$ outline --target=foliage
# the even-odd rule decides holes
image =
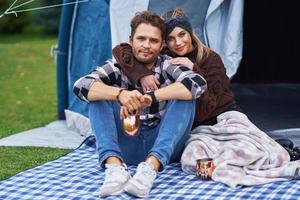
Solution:
[[[36,12],[34,16],[34,21],[44,29],[44,33],[48,34],[57,35],[58,33],[60,18],[61,11],[61,7],[53,7],[55,8],[50,8],[37,11]],[[58,0],[40,0],[39,2],[39,6],[44,6],[60,4],[64,1]]]
[[[17,33],[22,32],[22,31],[26,25],[27,26],[30,22],[30,17],[29,13],[25,12],[25,13],[19,13],[17,18],[14,14],[6,15],[1,18],[0,19],[0,33]],[[0,3],[0,16],[6,9],[10,8],[9,7],[13,2],[13,0],[1,0]]]
[[[44,33],[48,34],[57,35],[59,26],[61,9],[62,7],[58,6],[60,7],[46,8],[39,10],[35,10],[18,13],[17,17],[13,14],[3,16],[0,20],[0,33],[19,33],[23,32],[28,33]],[[58,4],[62,4],[64,2],[61,0],[41,0],[37,1],[34,1],[15,9],[18,10],[41,7],[54,5]],[[15,1],[13,0],[0,0],[0,15]],[[17,1],[17,3],[13,6],[16,6],[28,1],[28,0]]]

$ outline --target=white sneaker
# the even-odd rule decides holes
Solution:
[[[131,177],[129,171],[128,173],[127,168],[126,166],[122,166],[115,164],[106,164],[105,167],[106,167],[105,174],[105,178],[104,182],[100,188],[99,195],[100,197],[104,197],[112,195],[116,195],[122,193],[124,188],[126,184],[130,178]]]
[[[139,164],[137,168],[136,174],[129,180],[124,189],[126,192],[137,197],[143,198],[144,197],[148,195],[153,185],[153,183],[157,175],[156,170],[155,172],[154,167],[151,163],[143,162]]]

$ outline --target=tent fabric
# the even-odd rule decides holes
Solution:
[[[123,42],[128,42],[128,40],[130,33],[130,22],[131,20],[134,16],[136,12],[149,9],[148,8],[149,0],[138,1],[134,0],[128,0],[124,1],[116,0],[110,0],[110,4],[109,8],[110,12],[110,25],[111,29],[112,47],[113,47]]]
[[[64,6],[62,9],[62,14],[60,20],[59,34],[58,37],[59,38],[57,48],[57,58],[56,62],[57,66],[56,74],[57,80],[57,89],[58,109],[58,113],[59,119],[63,119],[64,117],[64,109],[69,107],[68,106],[68,89],[69,91],[68,84],[68,57],[69,41],[70,33],[71,21],[70,19],[72,18],[74,9],[74,5],[73,4],[68,6]],[[64,3],[68,3],[70,1],[64,1]]]
[[[80,113],[87,116],[87,105],[76,97],[73,93],[73,83],[81,77],[95,69],[99,64],[104,63],[107,59],[111,58],[111,34],[110,30],[109,7],[109,0],[94,0],[87,3],[75,4],[74,13],[72,17],[72,26],[70,32],[68,66],[68,83],[69,109]]]
[[[165,1],[157,0],[150,0],[148,10],[152,11],[160,15],[161,16],[166,12],[170,10],[172,10],[178,7],[182,8],[186,13],[186,14],[189,18],[193,28],[193,30],[199,37],[204,44],[206,44],[204,40],[203,32],[206,16],[207,10],[211,2],[211,0],[200,0],[202,1],[196,0],[183,1],[181,0],[163,0]]]
[[[30,199],[39,200],[50,199],[54,200],[69,199],[82,199],[86,200],[99,199],[98,193],[100,185],[104,182],[104,170],[99,167],[96,151],[95,138],[91,136],[79,148],[68,154],[58,159],[18,174],[6,180],[0,181],[0,199],[10,200],[19,199]],[[281,182],[275,182],[267,184],[248,187],[239,187],[234,190],[227,186],[221,183],[209,180],[202,180],[194,175],[188,175],[183,172],[179,163],[175,163],[166,166],[165,170],[159,173],[155,181],[152,189],[149,195],[145,199],[234,199],[298,199],[300,195],[300,180],[296,180]],[[133,199],[133,197],[123,193],[122,194],[109,197],[105,199]],[[130,173],[134,174],[136,166],[129,166]]]
[[[205,43],[211,48],[220,54],[226,68],[228,77],[232,78],[235,73],[236,73],[242,58],[243,42],[243,16],[244,0],[212,0],[208,8],[205,21],[204,30]]]
[[[147,10],[154,12],[161,16],[167,11],[173,9],[177,7],[183,8],[188,16],[189,16],[194,30],[203,42],[204,40],[203,31],[204,21],[206,17],[206,12],[211,0],[191,0],[187,1],[175,0],[163,0],[165,1],[157,0],[146,0],[142,1],[128,0],[124,1],[114,0],[110,0],[110,16],[112,39],[112,47],[122,42],[128,42],[128,37],[130,34],[130,22],[136,12],[140,11]]]

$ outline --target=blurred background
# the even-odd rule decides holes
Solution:
[[[3,16],[0,20],[0,86],[1,90],[0,95],[0,139],[14,134],[23,131],[43,126],[53,121],[57,120],[56,74],[56,67],[54,57],[51,56],[51,48],[57,44],[57,37],[61,11],[61,7],[55,8],[19,13],[17,17],[13,14]],[[12,147],[0,146],[0,180],[5,179],[17,173],[54,159],[70,151],[69,149],[63,149],[40,147]],[[51,5],[63,2],[56,0],[37,0],[21,8],[23,9]],[[0,13],[2,14],[15,0],[0,0]],[[26,1],[18,1],[18,5]]]
[[[22,33],[27,34],[41,34],[57,36],[58,32],[60,15],[61,13],[61,7],[57,7],[55,8],[47,9],[25,12],[20,13],[18,18],[13,14],[9,15],[5,15],[5,17],[2,17],[0,21],[0,34],[18,34]],[[45,6],[50,5],[59,4],[63,2],[59,0],[37,0],[39,1],[34,1],[26,5],[22,6],[22,9],[25,9]],[[0,0],[0,11],[4,12],[15,0]],[[18,5],[27,1],[22,1],[18,1]]]
[[[57,37],[61,11],[61,7],[19,13],[17,17],[13,14],[3,16],[0,20],[0,55],[1,59],[0,64],[1,75],[0,79],[1,91],[0,138],[19,131],[41,126],[48,122],[56,119],[56,86],[55,69],[56,67],[54,58],[52,57],[51,48],[57,44]],[[38,0],[24,6],[24,9],[50,5],[62,2],[57,0]],[[13,0],[0,0],[0,6],[1,14],[15,1]],[[19,4],[26,1],[20,1]]]

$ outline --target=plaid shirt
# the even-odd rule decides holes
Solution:
[[[175,82],[180,82],[191,92],[193,99],[198,98],[206,89],[207,85],[205,79],[200,75],[195,73],[188,68],[182,65],[173,65],[168,61],[172,58],[166,55],[159,55],[156,63],[152,69],[153,73],[160,83],[159,88],[165,87]],[[94,81],[99,81],[105,84],[112,86],[123,88],[130,90],[136,89],[142,93],[142,89],[140,85],[134,85],[121,70],[119,65],[115,62],[109,59],[103,66],[97,67],[95,71],[81,78],[75,82],[73,90],[76,95],[82,100],[89,103],[87,96],[90,88]],[[149,126],[154,124],[158,124],[164,113],[166,109],[167,101],[160,101],[142,110],[140,116],[142,123]]]

